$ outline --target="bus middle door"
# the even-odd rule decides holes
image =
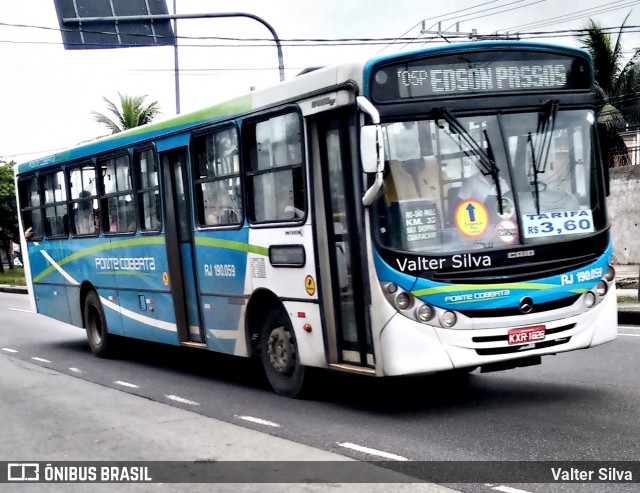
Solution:
[[[159,153],[163,180],[165,238],[169,270],[169,278],[180,344],[205,343],[200,314],[200,306],[197,286],[195,260],[193,252],[193,230],[191,218],[187,168],[188,154],[186,146]]]

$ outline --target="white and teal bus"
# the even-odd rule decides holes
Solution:
[[[261,359],[268,379],[277,393],[294,397],[302,388],[306,368],[313,367],[377,376],[501,370],[540,363],[542,356],[595,346],[614,339],[618,331],[611,240],[605,205],[609,176],[598,145],[593,68],[588,54],[579,50],[542,44],[495,42],[453,45],[383,56],[368,61],[317,69],[280,84],[193,113],[146,125],[18,166],[17,181],[29,289],[39,313],[86,329],[90,349],[99,357],[110,355],[118,338],[135,338]]]

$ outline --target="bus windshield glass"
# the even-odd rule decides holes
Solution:
[[[548,243],[590,235],[607,227],[602,188],[594,156],[593,141],[595,117],[591,110],[559,110],[553,100],[533,112],[456,118],[444,108],[436,119],[389,123],[384,125],[386,169],[383,190],[378,199],[378,237],[383,246],[397,250],[424,253],[466,251],[482,248],[500,248],[530,244]]]

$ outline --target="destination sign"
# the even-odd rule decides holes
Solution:
[[[399,239],[401,240],[403,249],[414,250],[435,245],[439,245],[439,220],[436,205],[432,201],[420,199],[412,199],[408,200],[403,200],[392,203],[390,212],[394,218],[398,218],[395,222],[399,230]]]
[[[553,91],[591,88],[591,77],[589,68],[585,59],[542,53],[523,53],[499,52],[464,54],[405,62],[384,67],[375,72],[372,90],[375,101],[385,101],[401,99],[489,93],[498,93],[518,91]]]

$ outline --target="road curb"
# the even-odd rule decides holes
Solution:
[[[19,294],[28,294],[28,291],[26,287],[12,286],[0,286],[0,292]]]
[[[625,325],[640,325],[640,312],[636,311],[618,311],[618,323]]]

